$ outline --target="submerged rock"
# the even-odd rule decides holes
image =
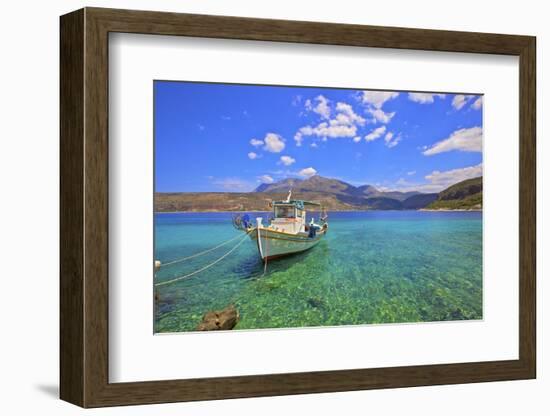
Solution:
[[[223,310],[215,311],[210,311],[205,314],[201,322],[197,327],[197,331],[222,330],[230,330],[234,328],[237,323],[239,319],[239,313],[234,305],[230,305]]]
[[[465,315],[461,308],[456,308],[456,309],[450,312],[449,314],[449,318],[452,320],[463,320],[468,319]]]
[[[320,308],[324,307],[324,302],[322,299],[315,297],[311,298],[308,298],[307,303],[310,307],[316,308]]]

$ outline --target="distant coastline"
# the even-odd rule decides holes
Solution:
[[[154,211],[159,213],[196,212],[268,212],[271,201],[285,200],[292,189],[292,199],[314,201],[322,205],[327,211],[341,212],[421,210],[442,211],[482,211],[482,177],[470,179],[456,183],[438,193],[424,193],[417,191],[382,191],[369,184],[357,187],[339,180],[327,178],[316,175],[305,180],[295,179],[288,179],[275,183],[261,185],[251,192],[158,192],[154,194]]]

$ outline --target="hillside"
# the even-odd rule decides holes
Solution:
[[[285,200],[288,194],[288,189],[285,193],[273,192],[225,193],[156,193],[154,201],[155,212],[165,212],[188,211],[192,212],[211,211],[270,211],[269,203],[273,200]],[[360,205],[350,203],[340,199],[335,195],[326,193],[310,192],[293,192],[293,198],[298,199],[310,200],[322,203],[324,207],[329,210],[356,210],[360,209]]]
[[[417,194],[412,196],[408,198],[402,203],[403,209],[419,209],[424,208],[439,198],[437,193],[431,193],[429,194]]]
[[[477,182],[468,183],[461,186],[454,185],[439,194],[424,194],[417,192],[381,191],[371,185],[365,185],[357,187],[336,179],[325,178],[317,175],[307,179],[287,179],[271,184],[262,184],[253,192],[244,193],[222,192],[160,193],[155,193],[154,204],[155,212],[169,212],[188,211],[193,212],[216,211],[270,211],[269,204],[272,200],[282,200],[286,199],[289,189],[292,189],[292,198],[320,202],[327,210],[338,211],[371,210],[438,209],[468,209],[464,206],[481,207],[481,190],[476,197]]]
[[[156,193],[154,201],[155,212],[177,212],[182,211],[197,212],[220,211],[270,211],[269,203],[273,200],[285,200],[289,192],[281,193],[262,192],[240,193],[202,193]],[[307,191],[297,192],[293,191],[292,198],[320,202],[327,210],[336,211],[347,211],[377,209],[382,210],[400,210],[404,208],[401,201],[394,199],[381,197],[365,198],[318,192],[311,192]]]
[[[254,192],[275,193],[288,193],[289,189],[292,189],[293,193],[308,192],[328,193],[332,194],[352,196],[362,196],[362,190],[342,181],[335,179],[326,178],[316,175],[304,180],[291,178],[270,184],[261,184]],[[372,187],[376,193],[378,191]]]
[[[455,210],[459,209],[464,210],[475,210],[482,209],[482,193],[483,187],[482,182],[482,176],[457,183],[439,193],[437,199],[428,205],[425,209],[444,210]]]
[[[337,179],[326,178],[319,175],[315,175],[307,179],[302,179],[291,178],[270,184],[262,184],[255,189],[255,192],[274,193],[288,193],[288,189],[292,189],[293,193],[308,192],[326,193],[338,195],[343,195],[353,198],[387,198],[402,201],[413,195],[419,194],[419,192],[402,192],[396,191],[384,192],[371,185],[364,185],[357,187]]]

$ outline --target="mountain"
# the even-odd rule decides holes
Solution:
[[[413,195],[420,194],[416,191],[409,192],[391,191],[381,191],[371,185],[364,185],[356,188],[358,193],[367,197],[380,197],[394,199],[401,201],[403,201]]]
[[[287,198],[289,189],[292,189],[292,198],[320,202],[328,211],[381,210],[426,209],[476,209],[481,207],[481,178],[462,182],[452,186],[439,193],[425,194],[417,192],[382,191],[371,185],[365,185],[357,187],[337,179],[326,178],[316,175],[307,179],[301,179],[291,178],[269,184],[262,184],[256,188],[254,192],[243,193],[225,192],[163,193],[156,193],[154,198],[155,212],[190,211],[194,212],[209,211],[263,211],[270,210],[269,205],[272,200],[283,200]]]
[[[292,188],[293,193],[306,192],[324,192],[334,194],[341,194],[350,195],[354,194],[357,188],[340,180],[321,177],[322,176],[316,175],[304,180],[291,178],[270,184],[262,184],[256,188],[255,192],[287,192]]]
[[[482,177],[480,177],[462,181],[453,185],[439,193],[437,199],[431,203],[426,207],[427,209],[446,210],[458,209],[471,210],[482,209],[482,200],[483,182]]]
[[[387,192],[381,191],[371,185],[364,185],[356,187],[340,180],[323,177],[319,175],[315,175],[307,179],[302,180],[293,178],[284,180],[270,184],[262,184],[255,189],[255,192],[287,192],[292,189],[293,194],[304,192],[314,192],[329,193],[339,195],[343,195],[354,198],[388,198],[400,201],[404,201],[411,196],[420,192],[405,192],[393,191]]]
[[[419,193],[411,196],[402,202],[403,209],[421,209],[426,207],[438,198],[438,193],[422,194]]]
[[[263,183],[256,188],[254,192],[280,192],[284,193],[284,192],[288,193],[289,189],[294,189],[298,183],[304,182],[302,180],[293,178],[288,178],[272,184]]]
[[[395,199],[400,201],[404,201],[411,197],[415,195],[421,195],[421,193],[417,191],[404,192],[396,191],[386,191],[384,192],[380,192],[380,196],[388,198]]]
[[[360,194],[367,196],[377,195],[381,193],[378,189],[371,185],[363,185],[356,188],[357,193]]]
[[[383,210],[399,210],[403,209],[401,201],[394,199],[386,197],[373,197],[368,199],[367,197],[366,202],[368,209]]]

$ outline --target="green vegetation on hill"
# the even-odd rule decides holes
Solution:
[[[455,184],[444,190],[439,193],[438,199],[443,200],[452,200],[463,199],[469,196],[482,192],[482,176],[477,178],[469,179]]]
[[[478,177],[460,182],[440,192],[437,199],[426,207],[427,209],[444,210],[454,210],[458,209],[469,210],[473,210],[482,209],[482,177]]]
[[[404,209],[420,209],[425,207],[434,201],[438,198],[438,193],[431,193],[429,194],[417,194],[410,197],[405,200],[402,204]]]

